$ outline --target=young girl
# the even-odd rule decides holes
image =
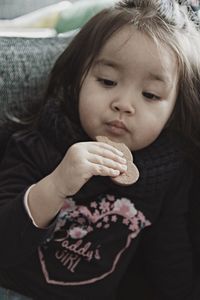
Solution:
[[[55,64],[51,76],[45,100],[37,116],[28,129],[15,133],[8,143],[0,169],[0,234],[1,238],[0,257],[0,283],[2,287],[18,292],[34,299],[74,300],[117,299],[117,288],[129,265],[135,261],[139,250],[143,254],[144,264],[149,283],[154,293],[153,299],[166,300],[193,299],[195,288],[191,247],[187,229],[188,193],[193,177],[193,169],[189,160],[192,155],[193,146],[198,146],[198,132],[200,108],[200,58],[200,36],[186,9],[175,1],[141,0],[121,2],[112,8],[104,10],[91,19],[81,30]],[[110,179],[127,171],[127,163],[122,153],[114,147],[95,140],[98,135],[109,137],[112,141],[126,144],[133,153],[135,163],[140,173],[138,181],[130,186],[119,186]],[[138,298],[134,293],[137,285],[132,281],[132,294]],[[136,269],[132,268],[132,277],[137,277]]]

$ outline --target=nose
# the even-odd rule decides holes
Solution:
[[[130,95],[127,100],[127,97],[125,95],[121,96],[121,97],[114,100],[113,101],[111,104],[111,107],[113,111],[121,113],[124,113],[128,115],[132,115],[135,114],[135,107],[131,96]]]

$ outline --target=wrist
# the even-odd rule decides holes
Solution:
[[[73,187],[68,187],[66,178],[60,174],[60,170],[59,169],[55,169],[48,177],[47,175],[50,184],[52,187],[53,193],[59,198],[63,200],[67,198],[65,197],[69,197],[73,195],[74,195]],[[65,180],[62,179],[65,178]]]
[[[30,189],[27,200],[29,211],[31,215],[38,227],[43,228],[48,227],[52,220],[56,216],[62,207],[64,203],[64,198],[58,193],[53,181],[51,180],[51,176],[47,176],[38,182]]]

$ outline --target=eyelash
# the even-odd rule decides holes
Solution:
[[[98,83],[99,82],[104,86],[108,88],[111,87],[115,87],[117,85],[117,81],[116,83],[115,81],[103,78],[97,78]],[[142,93],[144,97],[152,101],[160,100],[162,99],[158,96],[154,94],[146,92],[144,92]]]
[[[160,100],[162,99],[158,96],[154,94],[146,92],[143,92],[143,95],[144,97],[150,99],[148,100],[157,101],[155,100]]]
[[[97,78],[98,83],[99,82],[106,87],[114,87],[117,85],[117,81],[116,83],[115,81],[103,78]]]

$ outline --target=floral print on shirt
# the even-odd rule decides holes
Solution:
[[[73,198],[67,198],[59,214],[57,224],[53,234],[39,249],[39,255],[40,261],[44,275],[47,281],[52,284],[69,285],[78,285],[91,283],[102,279],[110,274],[115,270],[122,255],[129,247],[133,240],[143,228],[150,225],[150,223],[141,211],[137,210],[133,203],[128,199],[124,197],[118,198],[113,195],[105,195],[104,197],[100,197],[96,200],[90,202],[89,206],[79,205],[75,202]],[[87,268],[87,274],[83,271]]]

